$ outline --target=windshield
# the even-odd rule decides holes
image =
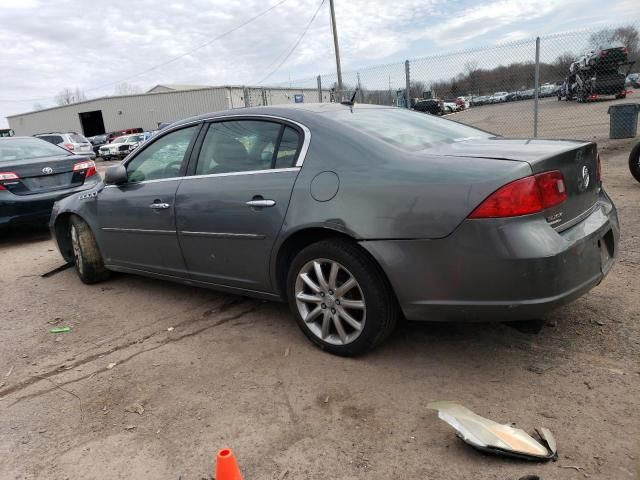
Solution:
[[[68,155],[74,155],[66,150],[41,139],[37,138],[14,138],[0,141],[0,163],[12,161],[38,158],[51,156]]]
[[[412,151],[420,150],[430,147],[435,143],[444,142],[450,143],[470,138],[487,138],[493,135],[474,128],[426,114],[409,111],[405,109],[393,108],[376,109],[370,108],[360,108],[356,105],[352,112],[348,109],[338,112],[331,112],[336,120],[388,143]]]
[[[126,142],[127,137],[119,137],[112,141],[112,143],[122,143]]]

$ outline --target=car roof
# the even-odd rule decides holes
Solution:
[[[300,103],[298,104],[285,104],[270,106],[247,107],[231,109],[209,113],[187,118],[177,121],[166,128],[192,123],[201,120],[212,119],[231,115],[235,116],[248,115],[266,115],[278,117],[291,118],[291,120],[300,120],[311,115],[342,111],[351,108],[349,105],[338,103]],[[356,102],[353,109],[392,109],[398,107],[393,107],[381,105],[360,104]]]

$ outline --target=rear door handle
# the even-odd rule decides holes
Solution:
[[[272,207],[276,205],[276,201],[269,199],[257,199],[255,200],[251,200],[246,202],[247,207],[248,206],[255,207]]]
[[[149,208],[154,209],[169,209],[171,204],[167,203],[157,202],[159,203],[151,203],[153,204],[149,205]]]

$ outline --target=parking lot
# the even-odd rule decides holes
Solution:
[[[602,100],[585,103],[580,103],[573,101],[558,101],[556,97],[540,98],[539,103],[539,121],[538,136],[546,138],[588,139],[599,143],[607,142],[609,133],[609,116],[607,112],[610,106],[626,103],[638,103],[640,99],[640,90],[635,89],[626,98],[617,100],[606,97]],[[534,121],[533,100],[519,101],[473,107],[468,110],[452,114],[449,118],[476,126],[505,136],[520,137],[529,137],[533,135]]]
[[[640,268],[640,185],[628,174],[627,157],[632,141],[606,141],[602,150],[604,184],[617,206],[623,227],[618,261],[604,282],[584,297],[547,317],[540,333],[528,333],[503,324],[464,324],[402,323],[390,339],[375,351],[358,359],[335,358],[311,346],[290,317],[286,306],[121,274],[104,283],[91,286],[82,284],[72,268],[41,278],[63,263],[46,230],[23,230],[0,237],[0,307],[5,314],[0,341],[0,477],[11,479],[140,478],[209,479],[216,450],[223,446],[233,447],[246,479],[353,479],[357,478],[516,479],[528,474],[547,479],[635,478],[639,469],[637,412],[640,395],[640,312],[638,308]],[[546,425],[558,439],[558,462],[536,464],[480,454],[463,443],[426,405],[435,400],[456,400],[485,417],[531,430]],[[454,116],[492,131],[501,121],[500,112],[529,104],[522,102],[469,110]],[[581,105],[543,100],[542,116],[558,105],[584,113],[607,108],[610,102]],[[597,138],[606,136],[608,123],[602,125],[599,112]],[[51,334],[50,328],[71,326],[69,333]]]

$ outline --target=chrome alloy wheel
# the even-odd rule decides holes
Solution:
[[[316,259],[306,263],[297,275],[295,286],[295,299],[299,314],[311,332],[324,342],[334,345],[348,345],[357,339],[363,331],[366,319],[366,307],[363,293],[355,277],[340,263],[327,259]]]
[[[81,274],[83,271],[83,260],[79,240],[78,233],[75,225],[71,225],[71,234],[72,246],[75,264],[77,269]]]

